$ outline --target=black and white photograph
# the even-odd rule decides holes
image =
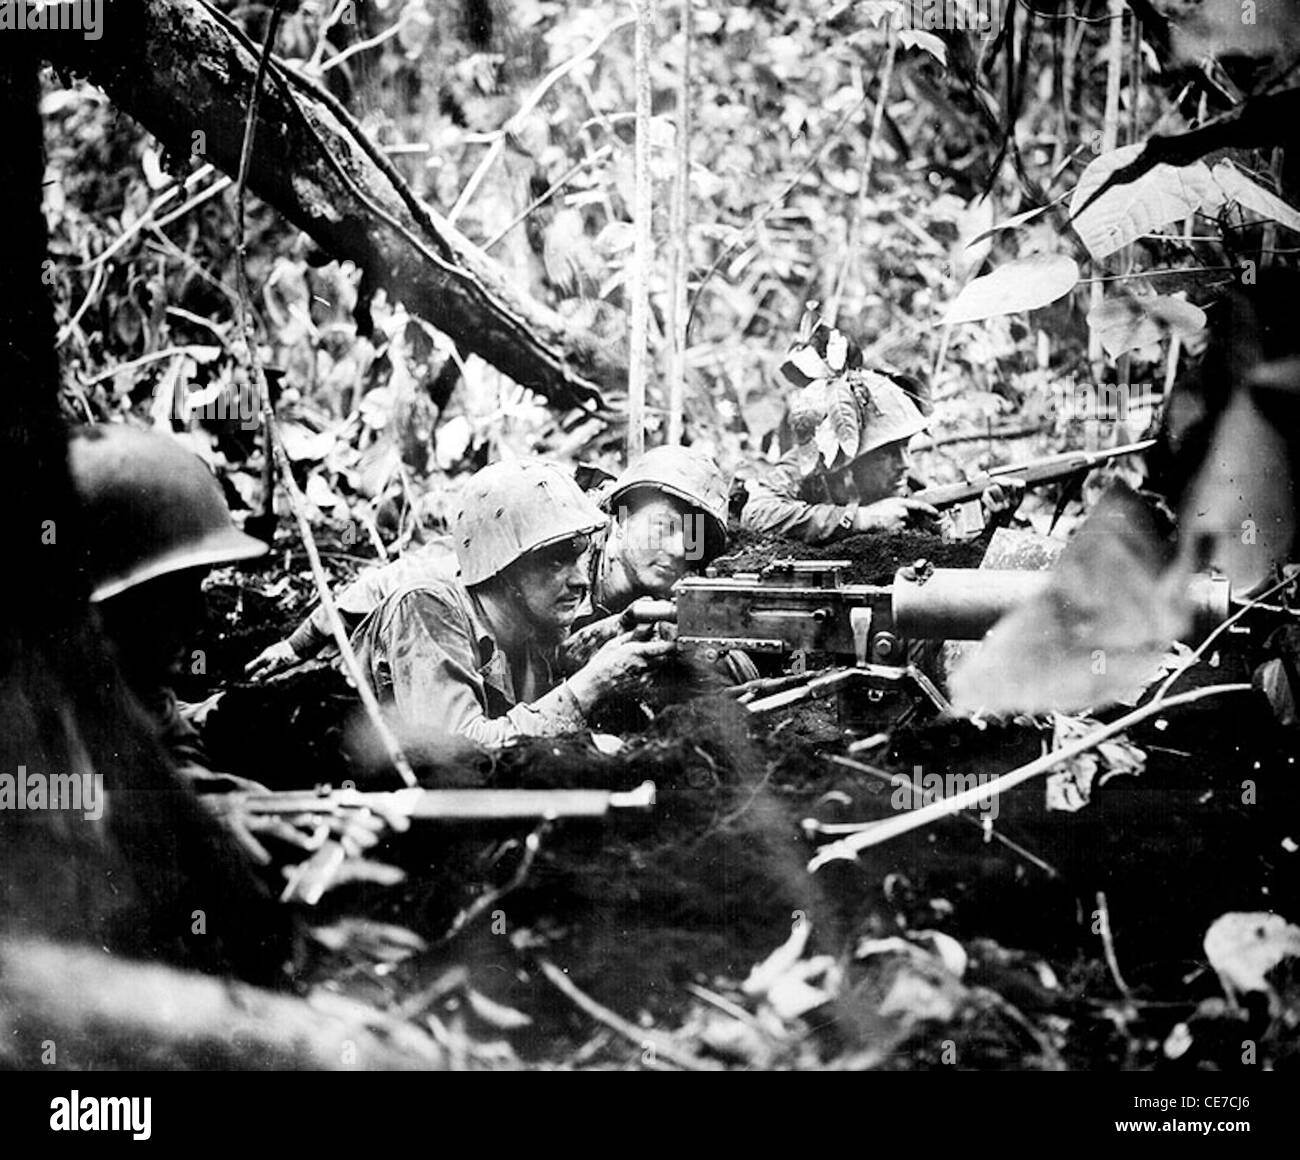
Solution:
[[[1296,518],[1300,356],[1300,0],[17,0],[0,3],[0,351],[0,498],[8,584],[0,640],[0,1068],[28,1138],[197,1144],[185,1107],[205,1090],[175,1073],[535,1071],[1073,1073],[1042,1100],[1022,1081],[940,1080],[958,1101],[993,1086],[1044,1118],[1035,1139],[1243,1135],[1286,1108],[1265,1074],[1300,1067],[1300,562]],[[942,1121],[948,1096],[893,1077],[866,1098]],[[278,1084],[230,1076],[230,1098],[278,1099]]]

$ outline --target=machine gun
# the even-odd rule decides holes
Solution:
[[[417,788],[386,792],[369,792],[323,787],[319,790],[211,795],[222,814],[306,818],[321,824],[327,818],[342,818],[353,813],[371,813],[391,823],[397,819],[460,823],[602,817],[613,812],[646,812],[656,804],[656,786],[648,781],[627,792],[580,789],[543,790],[529,789],[459,789],[429,790]],[[313,906],[319,900],[347,859],[347,852],[339,841],[327,840],[328,826],[318,825],[319,838],[314,854],[291,871],[281,901],[297,900]]]
[[[735,649],[788,675],[751,684],[756,691],[772,694],[747,702],[751,712],[760,712],[832,692],[865,680],[877,701],[889,690],[910,686],[942,712],[948,708],[946,700],[922,670],[909,662],[909,642],[979,639],[1008,611],[1042,591],[1051,573],[1037,571],[934,568],[924,561],[898,570],[891,585],[848,584],[842,577],[849,561],[785,559],[773,562],[760,572],[686,578],[675,584],[673,601],[636,601],[624,615],[628,624],[667,623],[681,650],[711,664]],[[1189,587],[1198,637],[1228,617],[1231,605],[1228,581],[1223,577],[1197,576]]]

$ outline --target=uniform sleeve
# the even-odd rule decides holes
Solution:
[[[310,657],[316,655],[331,638],[326,615],[322,606],[318,605],[313,611],[294,631],[287,640],[298,657]]]
[[[383,600],[389,593],[400,587],[406,576],[403,566],[404,562],[400,560],[380,567],[370,567],[358,574],[354,580],[338,592],[335,601],[345,628],[351,633]],[[290,645],[300,657],[314,656],[333,639],[327,616],[322,605],[318,603],[311,613],[288,638]]]
[[[504,716],[489,717],[486,684],[478,668],[472,622],[463,610],[419,589],[395,597],[378,626],[383,639],[373,643],[371,662],[385,665],[396,709],[405,721],[432,730],[459,735],[485,747],[499,747],[520,737],[554,735],[577,731],[586,726],[578,703],[564,683],[530,704],[513,706]]]
[[[826,503],[810,503],[801,498],[802,472],[792,456],[786,455],[765,480],[751,480],[748,484],[748,497],[741,514],[741,527],[750,532],[781,535],[811,544],[826,543],[852,532],[851,522],[858,504],[838,505]],[[847,515],[850,527],[844,527]]]

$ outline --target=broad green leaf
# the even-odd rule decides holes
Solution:
[[[1116,149],[1095,159],[1082,174],[1070,202],[1075,228],[1093,258],[1098,261],[1128,245],[1138,238],[1202,209],[1212,209],[1222,204],[1223,196],[1205,164],[1199,161],[1189,166],[1177,167],[1160,164],[1134,181],[1110,189],[1081,213],[1077,212],[1114,172],[1132,163],[1145,147],[1141,143]]]
[[[969,248],[999,232],[1016,228],[1030,221],[1044,213],[1057,203],[1053,201],[1043,206],[1036,207],[1017,214],[990,227],[977,234],[965,243],[965,247]]]
[[[824,462],[828,468],[833,465],[838,456],[840,445],[838,434],[829,416],[818,425],[814,435],[814,442]]]
[[[860,418],[857,400],[852,389],[844,379],[840,379],[833,385],[828,412],[828,419],[838,441],[839,447],[847,457],[852,457],[857,451],[860,432]]]
[[[911,30],[904,30],[899,32],[899,42],[905,48],[919,48],[929,53],[943,65],[947,65],[946,45],[939,37],[930,32]]]
[[[1190,337],[1200,332],[1206,324],[1206,316],[1199,308],[1181,299],[1168,296],[1139,297],[1127,294],[1119,294],[1106,299],[1088,315],[1087,321],[1108,355],[1115,358],[1128,351],[1158,343],[1167,333],[1172,332],[1182,337]]]
[[[1036,255],[1015,260],[967,284],[950,306],[944,318],[945,324],[978,321],[1000,315],[1036,309],[1048,305],[1068,293],[1078,283],[1079,271],[1074,259],[1064,255]]]
[[[1261,186],[1241,172],[1231,161],[1225,159],[1216,164],[1212,172],[1212,177],[1225,196],[1264,218],[1273,220],[1293,231],[1300,232],[1300,212]]]

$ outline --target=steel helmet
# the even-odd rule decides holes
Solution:
[[[728,508],[728,486],[724,475],[712,457],[697,449],[674,445],[665,445],[648,450],[619,476],[604,502],[610,512],[617,511],[619,501],[638,489],[656,490],[680,499],[703,514],[706,520],[706,541],[710,558],[720,553],[725,543]]]
[[[85,532],[85,565],[92,589],[90,600],[101,601],[167,573],[261,556],[269,550],[265,543],[241,532],[234,525],[218,481],[198,457],[167,435],[115,424],[83,428],[74,433],[69,442],[69,469],[81,506]]]
[[[927,427],[929,421],[916,402],[913,395],[881,372],[860,370],[847,372],[845,380],[858,401],[859,412],[859,435],[855,452],[848,456],[841,447],[829,464],[822,453],[822,460],[826,470],[837,471],[846,469],[859,459],[884,445],[907,440]]]
[[[484,467],[467,481],[461,508],[453,525],[453,540],[463,585],[472,586],[488,580],[531,551],[581,535],[590,534],[605,526],[607,518],[580,489],[573,476],[553,462],[537,459],[510,463],[498,462]]]

